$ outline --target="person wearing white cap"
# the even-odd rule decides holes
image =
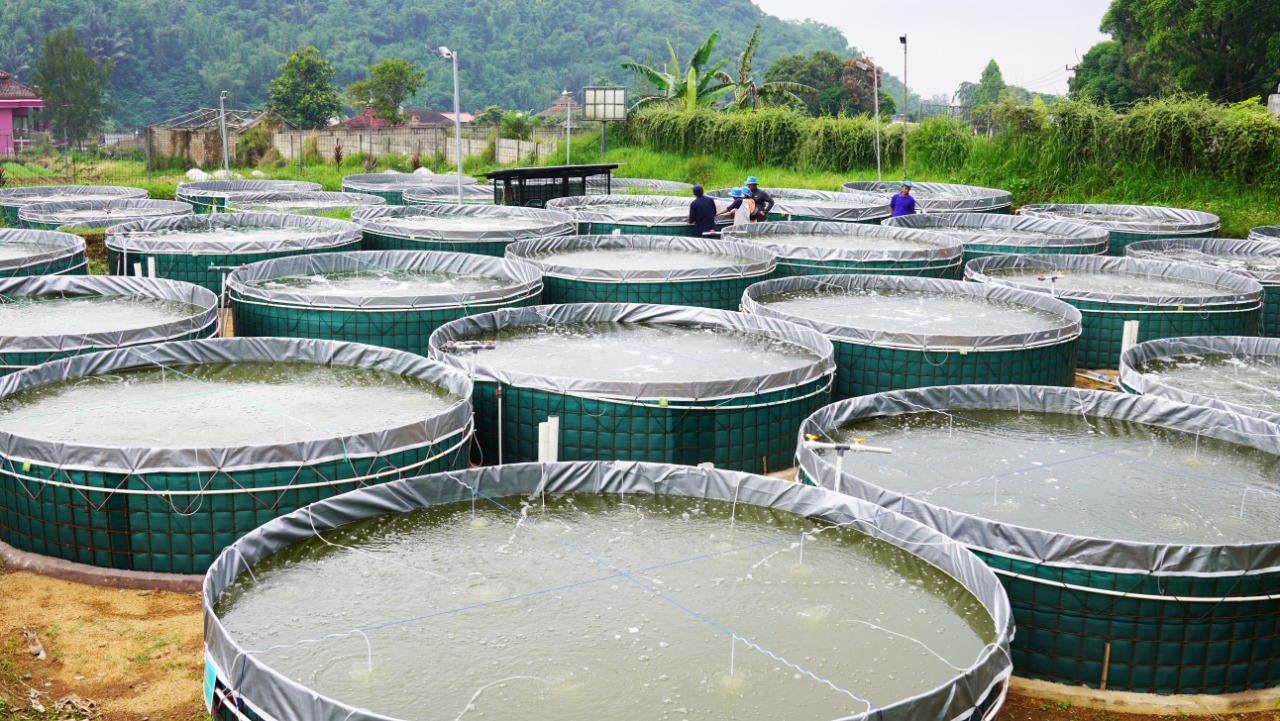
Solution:
[[[904,180],[901,186],[900,193],[892,197],[890,201],[890,206],[892,210],[892,217],[910,215],[916,213],[916,199],[909,194],[914,184],[908,180]]]
[[[767,216],[774,206],[775,202],[769,193],[758,187],[758,179],[754,176],[749,176],[746,180],[745,187],[750,197],[755,203],[756,209],[752,217],[756,221],[763,221],[767,220]]]

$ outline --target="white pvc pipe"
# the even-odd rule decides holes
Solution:
[[[148,256],[147,261],[148,277],[154,278],[157,277],[156,272],[156,260],[155,256]]]
[[[549,416],[547,421],[548,429],[548,448],[549,462],[553,463],[558,462],[559,421],[558,416]]]
[[[1137,343],[1140,321],[1136,320],[1126,320],[1123,325],[1121,349],[1121,355]]]

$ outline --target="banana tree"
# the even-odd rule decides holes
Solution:
[[[799,94],[812,94],[817,92],[816,88],[797,82],[779,81],[757,84],[752,76],[752,66],[759,43],[760,25],[756,24],[750,40],[738,59],[738,79],[735,81],[721,73],[723,79],[732,86],[734,94],[734,105],[740,110],[753,110],[759,107],[762,100],[775,99],[783,99],[799,105],[804,104]]]
[[[682,68],[677,54],[669,40],[667,44],[670,56],[663,70],[658,70],[647,65],[636,63],[623,63],[621,67],[641,75],[656,88],[657,92],[644,95],[632,106],[631,111],[653,105],[666,105],[685,110],[692,110],[710,106],[734,91],[735,87],[732,81],[722,70],[729,60],[724,59],[713,65],[707,66],[719,33],[718,29],[696,50],[690,60],[687,68]]]

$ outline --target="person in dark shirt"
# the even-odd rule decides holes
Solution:
[[[914,184],[908,180],[904,180],[902,184],[900,194],[892,197],[890,201],[890,206],[892,210],[892,217],[910,215],[916,213],[916,199],[909,194]]]
[[[717,211],[715,201],[704,194],[703,185],[694,185],[692,189],[695,198],[690,204],[689,215],[689,223],[693,225],[695,236],[702,237],[715,233],[716,227],[716,217]]]
[[[752,218],[759,222],[767,220],[767,216],[774,206],[775,202],[768,192],[758,187],[758,179],[754,176],[749,176],[746,181],[745,185],[756,205],[756,212]]]

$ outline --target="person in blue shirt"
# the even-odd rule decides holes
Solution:
[[[704,237],[715,233],[717,208],[713,199],[705,195],[703,185],[694,185],[692,190],[695,197],[690,205],[688,221],[694,226],[695,236]]]
[[[890,201],[890,206],[892,210],[892,217],[910,215],[916,213],[916,199],[909,194],[914,184],[908,180],[904,180],[902,184],[900,194],[892,197]]]

